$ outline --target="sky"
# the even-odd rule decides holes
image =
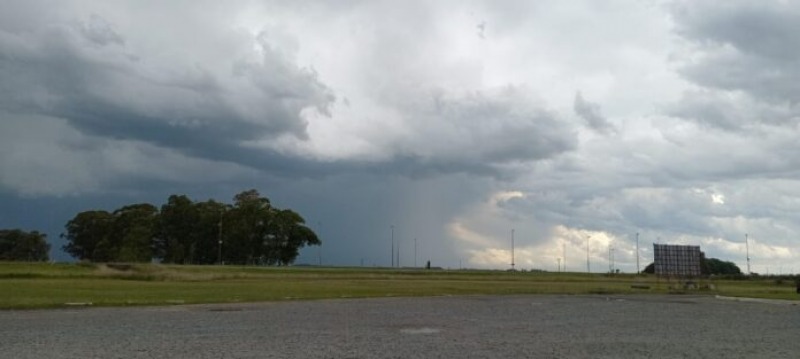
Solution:
[[[59,233],[78,212],[146,202],[161,206],[171,194],[230,202],[234,194],[254,187],[279,207],[296,209],[320,236],[324,245],[302,250],[298,264],[389,266],[394,239],[403,267],[430,261],[432,266],[507,269],[513,260],[517,269],[635,272],[652,261],[652,243],[699,245],[707,256],[734,262],[746,272],[748,252],[752,273],[800,273],[800,1],[547,1],[26,1],[8,0],[0,14],[0,227],[42,231],[48,235],[54,260],[68,260]]]

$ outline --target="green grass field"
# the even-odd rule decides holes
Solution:
[[[362,297],[465,295],[476,294],[504,295],[509,294],[620,294],[643,293],[664,294],[668,293],[737,296],[779,299],[800,299],[791,281],[779,282],[771,279],[751,280],[698,280],[701,288],[713,283],[713,289],[674,289],[679,283],[648,276],[565,273],[453,270],[428,270],[364,268],[197,266],[139,264],[129,265],[106,265],[27,263],[0,262],[0,309],[54,308],[77,305],[109,306],[247,302]]]

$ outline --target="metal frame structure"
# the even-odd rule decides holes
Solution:
[[[702,253],[699,246],[658,244],[654,243],[654,259],[655,273],[657,276],[676,277],[698,277],[702,275],[701,264]]]

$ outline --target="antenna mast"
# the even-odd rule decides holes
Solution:
[[[639,234],[637,231],[636,236],[636,256],[637,270],[637,274],[640,273],[640,261],[639,242]]]
[[[514,229],[512,229],[511,232],[511,269],[514,270],[515,263],[514,262]]]
[[[588,237],[587,235],[586,250],[586,257],[587,269],[587,273],[590,273],[590,256],[589,252],[590,246],[589,248],[590,242],[589,241],[591,237],[590,234]]]
[[[748,275],[752,274],[751,273],[750,265],[749,246],[748,235],[746,232],[745,236],[746,248],[746,255],[747,267]]]

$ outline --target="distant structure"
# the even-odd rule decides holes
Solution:
[[[676,277],[696,277],[701,275],[701,259],[703,255],[699,246],[658,244],[654,243],[654,266],[655,274],[659,276]]]

